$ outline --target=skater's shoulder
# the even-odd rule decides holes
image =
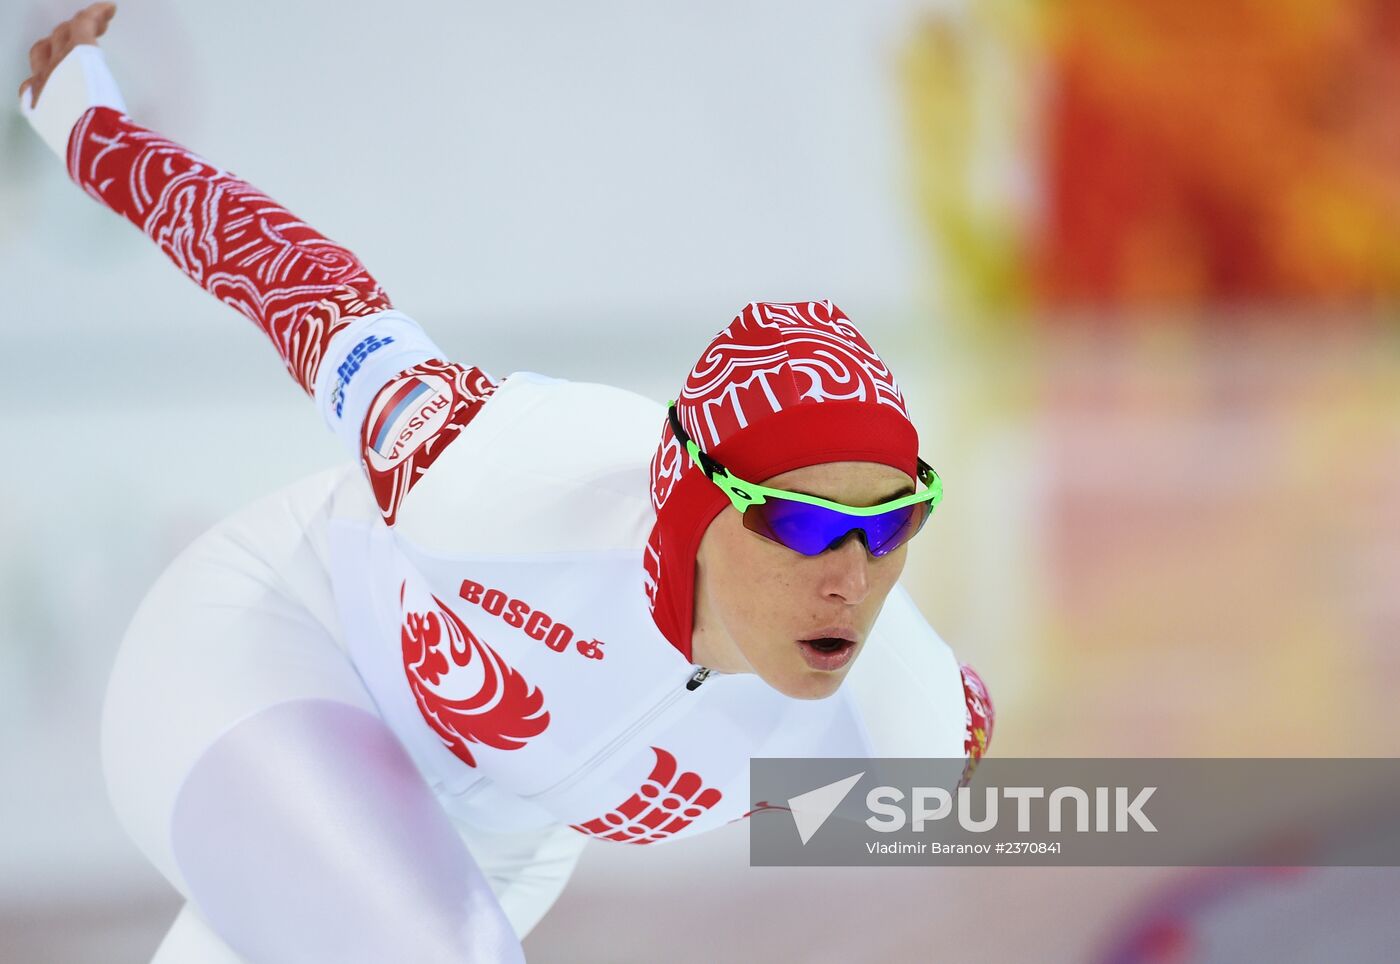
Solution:
[[[561,379],[522,370],[507,376],[462,435],[479,464],[549,476],[570,483],[584,482],[601,474],[647,464],[665,425],[665,409],[661,404],[629,390],[605,384]]]
[[[503,380],[485,406],[418,479],[398,512],[395,530],[421,546],[441,551],[493,551],[568,552],[641,548],[654,518],[646,473],[666,418],[662,406],[624,389],[517,372]]]
[[[505,376],[491,402],[500,412],[508,408],[513,412],[527,411],[560,429],[586,425],[585,435],[613,434],[620,429],[625,431],[641,424],[658,434],[665,419],[665,408],[660,403],[628,389],[608,384],[559,378],[528,371],[519,371]]]

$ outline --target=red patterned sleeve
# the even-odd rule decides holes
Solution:
[[[961,782],[966,785],[977,765],[989,748],[995,721],[995,711],[987,689],[979,675],[971,666],[964,664],[960,666],[966,709],[966,726],[964,748],[967,760]]]
[[[252,320],[271,340],[295,381],[315,398],[323,360],[335,366],[321,382],[329,420],[364,466],[385,521],[391,524],[404,497],[435,458],[477,412],[496,385],[486,373],[418,353],[410,367],[365,375],[355,387],[363,401],[349,406],[358,420],[343,432],[334,424],[356,373],[372,369],[371,355],[415,325],[402,315],[388,322],[391,305],[383,290],[351,251],[329,240],[253,186],[108,107],[88,109],[71,132],[68,148],[69,175],[91,196],[135,224],[193,281]],[[381,352],[380,361],[392,361],[393,352]]]
[[[325,238],[254,187],[108,107],[89,109],[70,134],[68,163],[70,176],[90,195],[137,226],[193,281],[252,320],[272,341],[293,377],[310,395],[323,354],[332,337],[355,317],[390,308],[386,294],[351,252]]]

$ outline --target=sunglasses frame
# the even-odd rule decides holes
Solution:
[[[921,502],[929,501],[929,516],[941,501],[943,493],[942,479],[921,457],[917,461],[918,479],[927,487],[921,491],[873,506],[854,506],[800,493],[763,486],[740,478],[701,450],[696,442],[688,436],[681,425],[676,410],[676,402],[671,400],[668,410],[668,417],[673,434],[684,445],[693,463],[728,496],[732,505],[742,513],[749,507],[762,504],[771,498],[807,503],[856,517],[868,517],[878,515]]]

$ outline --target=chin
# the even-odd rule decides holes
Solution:
[[[836,693],[844,679],[846,673],[822,673],[804,669],[783,674],[780,678],[765,677],[765,681],[772,687],[784,695],[794,699],[817,700],[828,698]]]

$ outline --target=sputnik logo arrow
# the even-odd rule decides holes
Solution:
[[[863,776],[865,771],[807,792],[787,800],[792,813],[802,842],[804,846],[821,827]]]

